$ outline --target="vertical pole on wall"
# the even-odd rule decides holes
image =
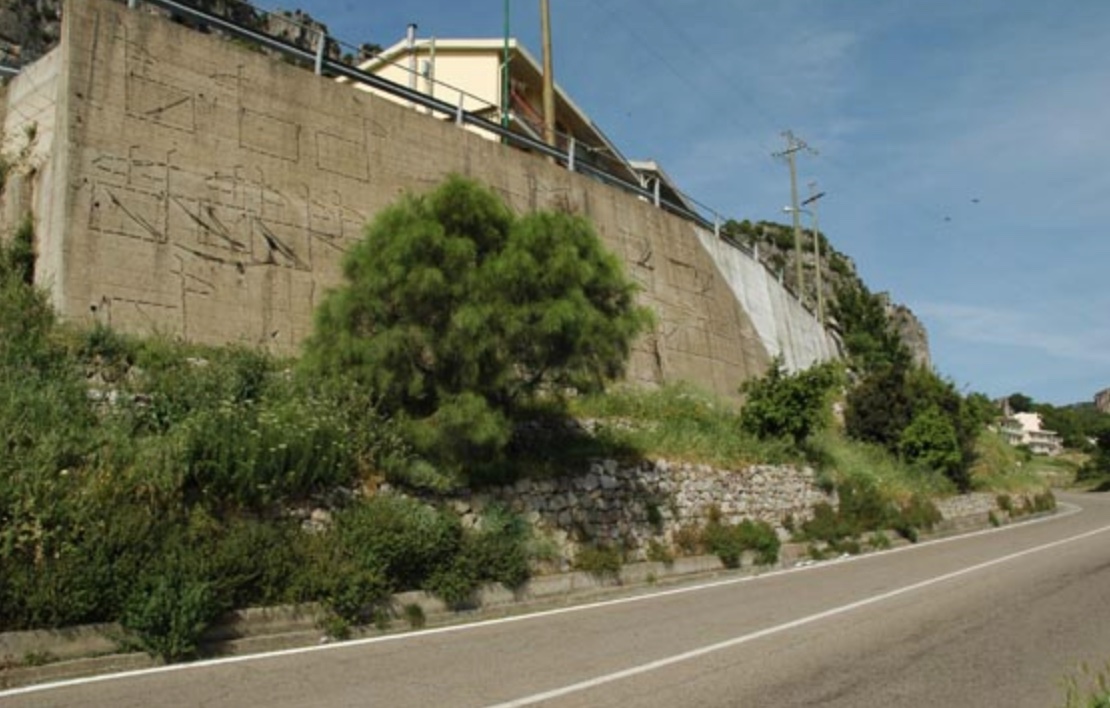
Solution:
[[[572,135],[569,139],[568,150],[568,161],[567,165],[570,172],[575,172],[576,147],[576,140]]]
[[[460,89],[456,117],[456,124],[460,126],[464,125],[464,107],[465,95]]]
[[[654,204],[657,208],[661,206],[661,181],[658,177],[654,181],[654,192],[653,196]]]
[[[544,140],[551,147],[556,147],[556,122],[551,31],[549,0],[541,0],[541,26],[543,57],[543,68],[542,91],[544,119]]]
[[[323,62],[327,40],[327,34],[321,31],[318,35],[315,60],[315,74],[319,76],[322,75]]]
[[[406,45],[408,53],[409,75],[409,79],[408,84],[411,91],[415,92],[417,89],[417,69],[416,40],[416,34],[418,27],[416,23],[410,23],[407,28],[406,37]],[[415,109],[417,105],[414,101],[411,105]]]
[[[721,236],[721,224],[720,215],[714,213],[714,232],[715,238],[719,240]]]
[[[510,0],[504,0],[504,37],[501,79],[501,124],[503,128],[508,128],[509,124],[510,100]]]
[[[436,49],[436,39],[433,35],[430,42],[427,81],[427,92],[429,96],[435,97],[435,91]],[[429,113],[432,111],[429,108]]]

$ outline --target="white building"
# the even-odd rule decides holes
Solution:
[[[1004,418],[1000,426],[1000,431],[1008,443],[1014,446],[1025,445],[1035,454],[1052,455],[1059,454],[1062,450],[1062,443],[1058,433],[1044,429],[1040,414],[1039,413],[1017,413]]]

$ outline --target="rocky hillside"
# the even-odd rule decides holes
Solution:
[[[1110,414],[1110,387],[1095,394],[1094,399],[1094,404],[1097,410],[1102,413]]]
[[[63,0],[0,0],[0,62],[14,67],[32,62],[52,48],[59,38]],[[184,0],[186,4],[283,40],[308,51],[314,51],[319,33],[329,34],[327,26],[300,10],[263,13],[238,0]],[[376,44],[363,44],[357,52],[342,53],[339,45],[333,40],[328,41],[328,58],[354,63],[381,50]],[[145,10],[155,12],[163,12],[179,22],[191,24],[183,18],[147,5]],[[195,27],[202,31],[212,31],[206,27]]]
[[[794,240],[792,226],[764,221],[757,222],[729,220],[721,231],[724,237],[752,251],[772,272],[777,273],[790,291],[797,293]],[[846,289],[867,290],[851,258],[833,247],[821,232],[817,237],[820,248],[822,292],[827,320],[832,328],[839,331],[836,315],[838,298]],[[931,367],[928,336],[924,326],[909,308],[893,301],[886,292],[878,294],[891,325],[918,365]],[[812,308],[816,307],[817,297],[815,269],[814,233],[809,229],[802,229],[803,300]]]
[[[61,27],[62,0],[0,0],[0,63],[17,66],[34,61],[57,43]]]

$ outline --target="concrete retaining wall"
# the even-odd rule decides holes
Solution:
[[[4,120],[10,139],[28,119],[41,126],[34,194],[39,260],[36,276],[66,318],[80,322],[100,321],[129,332],[160,332],[204,343],[244,343],[290,355],[311,328],[313,307],[339,279],[339,261],[369,219],[405,192],[430,190],[452,171],[473,177],[497,190],[515,210],[564,209],[587,216],[643,289],[640,300],[657,311],[658,327],[637,342],[629,378],[646,383],[687,380],[732,396],[741,381],[764,372],[771,357],[781,353],[793,368],[836,353],[816,321],[748,256],[696,233],[693,225],[622,191],[420,113],[250,51],[108,0],[68,2],[61,45],[51,56],[11,83]]]

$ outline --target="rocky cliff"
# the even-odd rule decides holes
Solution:
[[[1110,414],[1110,387],[1095,394],[1094,399],[1094,405],[1100,412]]]
[[[923,324],[907,306],[891,301],[888,293],[882,293],[887,317],[895,331],[912,356],[914,364],[921,367],[932,368],[927,332]]]
[[[17,66],[32,62],[55,45],[60,35],[62,8],[62,0],[0,0],[0,63]]]
[[[59,41],[63,0],[0,0],[0,62],[13,66],[29,64],[50,50]],[[319,33],[328,34],[328,27],[301,10],[266,13],[258,10],[240,0],[184,0],[184,4],[190,5],[285,41],[306,50],[314,51]],[[348,55],[341,58],[353,63],[381,49],[376,44],[363,44],[357,56]],[[331,59],[338,61],[341,57],[339,45],[329,40],[328,54]],[[146,10],[171,16],[176,21],[189,24],[182,18],[150,6]],[[202,31],[210,31],[204,27],[193,27]]]
[[[846,289],[863,289],[865,286],[852,259],[832,246],[824,233],[817,233],[816,240],[812,230],[803,228],[801,241],[803,282],[801,289],[797,283],[796,254],[791,226],[769,222],[744,222],[728,221],[722,231],[725,238],[752,252],[771,272],[776,274],[787,289],[796,294],[800,291],[802,299],[811,310],[816,311],[818,304],[816,264],[820,252],[820,297],[828,326],[842,335],[835,315],[838,298]],[[892,300],[888,293],[880,293],[879,297],[891,326],[912,356],[916,365],[932,368],[927,332],[923,324],[909,308]]]

